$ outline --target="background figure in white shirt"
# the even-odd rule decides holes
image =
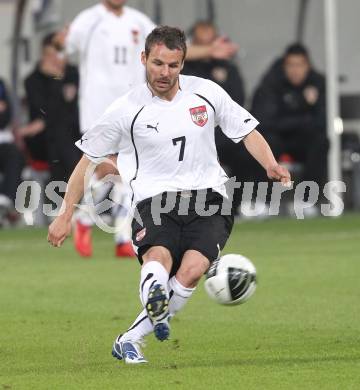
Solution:
[[[151,32],[155,25],[147,16],[132,8],[124,6],[125,0],[104,0],[80,13],[66,30],[57,36],[57,43],[64,45],[67,55],[71,57],[76,56],[80,72],[80,88],[79,95],[80,123],[81,133],[86,132],[94,124],[113,101],[126,92],[132,87],[144,81],[144,71],[139,59],[147,35]],[[75,247],[79,254],[85,257],[92,256],[91,228],[94,222],[90,213],[82,210],[77,210],[74,240]],[[117,226],[115,255],[122,257],[134,255],[130,239],[130,227],[127,206],[114,208]],[[86,196],[92,197],[95,205],[101,202],[109,191],[111,187],[111,182],[102,183],[100,180],[105,176],[118,174],[112,165],[102,163],[97,169],[90,183]],[[118,199],[126,200],[128,189],[118,181],[112,191]]]
[[[140,58],[146,37],[155,27],[154,23],[144,14],[130,7],[125,6],[126,0],[103,0],[96,5],[83,11],[74,19],[69,28],[58,35],[57,42],[61,45],[65,45],[68,56],[77,55],[80,69],[80,125],[83,133],[90,129],[112,102],[125,93],[132,87],[145,81],[145,73]],[[209,46],[191,46],[188,55],[188,59],[210,58],[230,58],[236,51],[238,47],[224,37],[220,37]],[[94,219],[86,212],[78,210],[76,228],[74,238],[76,250],[83,256],[90,256],[92,252],[91,229]],[[130,242],[130,230],[129,225],[126,221],[126,207],[120,210],[116,217],[118,224],[123,227],[116,235],[115,239],[117,243],[116,252],[117,256],[129,256],[134,255]],[[117,173],[110,164],[102,164],[96,169],[96,174],[90,184],[97,188],[93,193],[94,203],[99,203],[109,190],[108,185],[99,186],[96,180],[108,175],[113,175]],[[115,188],[119,191],[115,197],[126,199],[127,188],[118,184]],[[92,193],[89,187],[88,194]]]
[[[147,83],[136,87],[112,104],[95,126],[87,132],[77,144],[85,154],[72,174],[62,208],[63,213],[49,226],[48,242],[59,248],[71,230],[71,219],[74,207],[82,195],[86,172],[92,164],[100,162],[104,157],[118,153],[118,167],[123,179],[129,183],[132,189],[132,197],[141,220],[134,217],[132,237],[142,269],[139,286],[140,300],[144,308],[131,327],[116,338],[113,347],[113,356],[128,363],[146,363],[140,348],[143,337],[153,332],[158,340],[164,341],[169,337],[170,330],[169,319],[182,309],[194,291],[200,279],[224,247],[232,229],[233,215],[222,210],[227,195],[226,184],[228,178],[218,162],[215,143],[215,126],[219,125],[225,134],[235,142],[243,141],[248,151],[265,169],[269,178],[281,181],[286,185],[290,184],[290,173],[277,163],[268,144],[255,128],[258,123],[254,117],[232,100],[220,86],[208,80],[179,74],[183,66],[186,49],[185,36],[180,29],[164,26],[155,29],[147,38],[142,58],[146,71]],[[197,209],[199,197],[203,196],[203,208]],[[158,216],[159,207],[161,203],[164,208]]]

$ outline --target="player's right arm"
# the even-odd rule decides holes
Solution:
[[[69,26],[66,26],[56,33],[52,41],[53,41],[53,43],[59,50],[63,50],[65,47],[66,38],[67,38],[69,30]]]
[[[221,59],[226,60],[231,58],[235,55],[239,48],[238,45],[228,40],[226,37],[220,36],[210,45],[195,45],[191,44],[188,47],[186,58],[189,61],[193,61],[212,58],[215,59]]]
[[[93,172],[92,166],[95,164],[84,155],[75,168],[69,180],[64,199],[59,214],[49,227],[48,232],[48,242],[56,247],[60,247],[66,238],[71,232],[71,221],[76,206],[80,201],[82,197],[90,175],[86,172]]]
[[[54,44],[60,49],[63,50],[64,49],[67,56],[78,55],[82,53],[86,44],[89,34],[89,32],[93,27],[97,21],[98,17],[97,13],[92,11],[94,9],[87,9],[79,14],[72,22],[57,33],[53,39]]]

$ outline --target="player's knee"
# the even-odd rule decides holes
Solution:
[[[167,270],[169,273],[172,265],[172,258],[170,252],[167,248],[159,246],[155,246],[157,247],[152,247],[147,250],[142,256],[142,259],[144,263],[151,261],[157,261],[161,263]]]
[[[180,268],[176,275],[177,280],[185,287],[188,288],[193,288],[197,285],[205,271],[203,266],[200,264],[191,264]]]

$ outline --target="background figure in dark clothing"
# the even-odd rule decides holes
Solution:
[[[310,60],[309,55],[305,47],[299,44],[293,44],[287,48],[282,58],[275,61],[255,92],[253,101],[252,112],[260,121],[260,130],[265,129],[262,133],[271,146],[277,159],[284,154],[290,155],[295,161],[303,163],[303,173],[301,179],[308,181],[316,181],[321,187],[326,179],[326,174],[328,143],[326,133],[326,118],[325,81],[324,77],[313,69]]]
[[[235,64],[228,60],[223,60],[210,58],[194,61],[186,61],[182,72],[183,74],[192,75],[209,79],[215,82],[225,89],[232,99],[240,105],[243,105],[245,99],[244,84],[238,69]],[[218,31],[213,23],[208,21],[198,21],[192,28],[192,44],[201,46],[202,45],[211,45],[218,36]]]
[[[190,61],[186,61],[182,73],[192,75],[209,79],[215,82],[225,89],[232,99],[242,106],[244,105],[245,97],[244,84],[240,73],[236,65],[232,62],[228,60],[206,59],[207,60]],[[261,167],[249,154],[245,149],[243,143],[235,143],[223,134],[220,128],[216,128],[216,143],[219,159],[221,163],[231,176],[236,176],[237,181],[241,182],[248,181],[253,181],[255,177],[263,176]],[[217,38],[218,32],[214,24],[208,21],[199,21],[192,27],[192,43],[196,45],[209,45]],[[235,190],[233,207],[236,214],[240,204],[241,196],[241,188]]]
[[[4,217],[8,216],[14,209],[17,188],[20,183],[21,173],[23,166],[23,159],[21,154],[14,142],[14,138],[10,127],[11,119],[11,107],[9,97],[4,82],[0,79],[0,173],[2,177],[0,179],[0,227]]]
[[[67,65],[62,55],[53,44],[54,33],[44,37],[42,48],[41,60],[34,70],[25,80],[25,86],[31,123],[22,130],[31,158],[35,160],[48,160],[52,180],[67,181],[71,173],[81,156],[78,149],[73,143],[80,138],[79,129],[77,96],[78,92],[78,73],[76,68]]]

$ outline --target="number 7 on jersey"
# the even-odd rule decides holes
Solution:
[[[186,137],[184,136],[180,136],[182,137],[179,137],[172,139],[173,145],[176,146],[178,142],[181,142],[180,149],[179,157],[179,161],[183,161],[185,145],[186,141]]]

